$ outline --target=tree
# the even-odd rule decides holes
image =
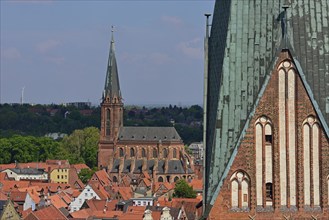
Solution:
[[[92,168],[97,166],[97,155],[99,135],[99,130],[94,127],[89,127],[82,130],[76,130],[70,135],[66,137],[62,140],[62,144],[63,148],[67,151],[69,156],[68,159],[71,164],[80,163],[85,163]]]
[[[189,186],[187,182],[183,179],[181,179],[177,181],[174,189],[174,197],[183,198],[196,198],[196,191],[193,190],[192,186]]]
[[[78,175],[78,176],[83,183],[85,184],[90,180],[92,176],[95,172],[95,169],[91,169],[93,170],[85,168],[83,169],[82,169]]]

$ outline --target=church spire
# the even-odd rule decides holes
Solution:
[[[117,98],[119,100],[122,98],[121,95],[119,80],[118,74],[118,70],[115,55],[114,35],[113,32],[114,32],[114,28],[112,25],[112,34],[110,48],[109,56],[108,61],[107,72],[106,76],[104,92],[103,97],[103,101],[108,98],[112,101],[113,98]]]

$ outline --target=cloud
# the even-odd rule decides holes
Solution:
[[[42,42],[38,43],[36,46],[37,51],[39,51],[41,53],[45,53],[52,49],[56,48],[56,47],[61,44],[60,43],[59,41],[50,39],[51,40],[49,40]]]
[[[162,16],[161,19],[161,21],[167,24],[172,25],[176,27],[181,27],[183,24],[184,23],[183,20],[182,21],[179,17],[171,16]]]
[[[17,59],[21,58],[21,54],[19,50],[16,48],[6,48],[8,49],[5,49],[2,51],[1,52],[2,55],[0,56],[6,59]]]
[[[198,38],[196,38],[192,40],[187,42],[182,42],[177,46],[180,51],[187,56],[194,59],[202,59],[203,57],[203,52],[204,52],[202,47],[200,47],[201,40]]]

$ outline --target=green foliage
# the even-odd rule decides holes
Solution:
[[[197,194],[196,195],[196,191],[193,190],[192,186],[189,186],[187,182],[183,179],[181,179],[177,181],[174,189],[174,193],[173,195],[174,197],[183,198],[196,198]]]
[[[69,136],[64,137],[61,143],[62,147],[67,151],[68,155],[69,162],[72,164],[79,163],[84,163],[88,166],[92,168],[97,166],[97,155],[99,135],[99,131],[98,128],[93,127],[89,127],[82,130],[76,130]]]
[[[0,163],[11,163],[16,161],[22,163],[36,161],[44,161],[47,159],[65,159],[66,153],[61,147],[59,143],[49,138],[43,137],[22,136],[18,135],[15,135],[9,138],[0,138],[0,153],[1,151]]]
[[[96,169],[82,169],[78,175],[78,176],[83,183],[85,184],[90,180],[92,176],[96,171]]]

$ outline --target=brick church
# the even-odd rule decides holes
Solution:
[[[183,141],[174,127],[127,127],[123,126],[123,111],[124,106],[121,94],[119,81],[118,70],[115,54],[113,34],[111,42],[104,90],[102,98],[101,109],[101,129],[98,154],[98,167],[101,169],[106,169],[113,182],[120,183],[128,175],[130,180],[137,180],[143,175],[145,178],[145,172],[155,182],[175,182],[179,179],[183,178],[187,180],[194,178],[194,167],[192,158],[185,152]]]
[[[206,90],[207,96],[206,101],[205,141],[206,145],[204,195],[203,203],[204,208],[203,219],[329,219],[329,46],[329,1],[315,0],[304,1],[296,0],[283,1],[251,0],[216,0],[210,33],[206,32]]]

